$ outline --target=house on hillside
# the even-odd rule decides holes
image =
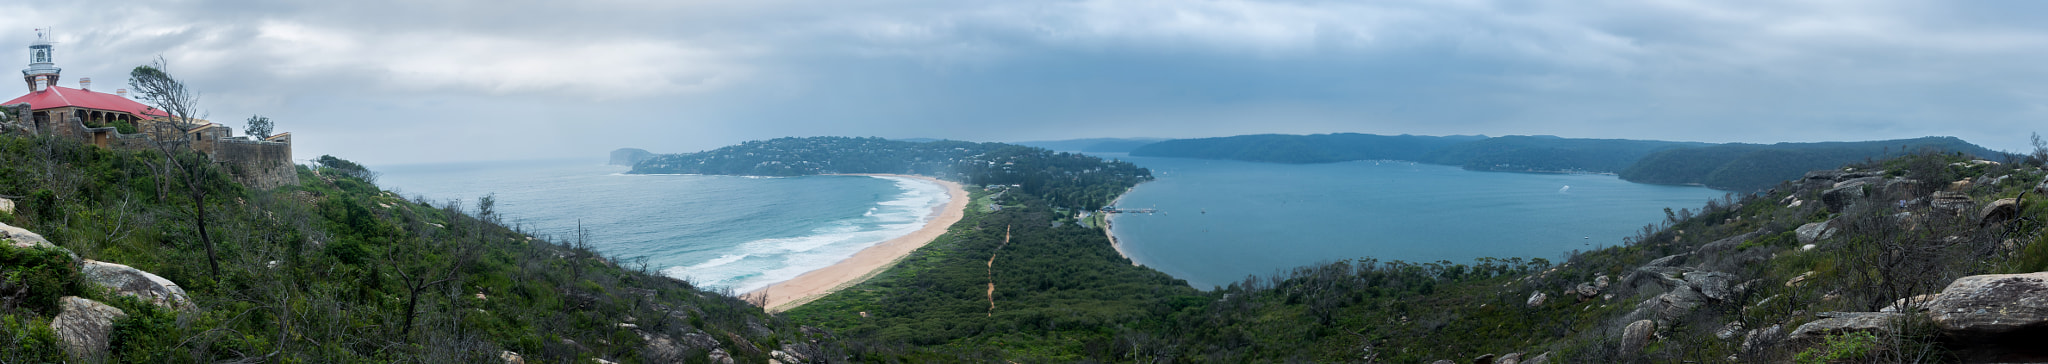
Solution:
[[[129,98],[124,88],[111,93],[92,90],[91,78],[79,78],[77,88],[58,86],[63,70],[54,64],[54,45],[45,34],[38,32],[37,38],[29,47],[29,66],[22,71],[29,90],[27,94],[0,103],[0,110],[15,113],[15,129],[37,134],[67,136],[104,148],[115,149],[151,149],[166,143],[178,144],[207,155],[244,183],[252,187],[267,188],[297,183],[296,169],[292,162],[290,132],[259,138],[233,136],[231,127],[198,119],[177,120],[162,111]]]

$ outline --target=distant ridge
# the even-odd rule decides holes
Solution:
[[[1016,142],[1012,144],[1042,148],[1055,151],[1105,153],[1127,153],[1146,145],[1168,140],[1164,138],[1088,138],[1064,140]]]
[[[1683,142],[1646,140],[1565,138],[1556,136],[1431,136],[1340,133],[1304,135],[1265,134],[1161,141],[1131,150],[1131,156],[1237,160],[1273,163],[1327,163],[1362,160],[1389,159],[1458,166],[1467,170],[1551,173],[1613,173],[1630,182],[1661,184],[1691,184],[1732,191],[1755,191],[1770,188],[1780,181],[1794,179],[1806,172],[1869,159],[1888,158],[1926,150],[1948,153],[1958,152],[1978,158],[1998,159],[2005,155],[1950,136],[1880,141],[1760,144]]]

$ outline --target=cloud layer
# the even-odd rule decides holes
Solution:
[[[375,163],[599,156],[612,148],[632,146],[667,152],[695,151],[752,139],[797,135],[861,135],[1003,141],[1110,136],[1196,137],[1254,133],[1550,134],[1583,137],[1752,142],[1855,140],[1954,135],[1997,149],[2019,149],[2048,115],[2048,71],[2036,65],[2048,54],[2048,30],[2033,16],[2048,6],[2028,2],[1796,1],[1737,3],[1697,1],[1594,1],[1559,3],[1492,1],[1171,1],[1157,0],[999,1],[741,2],[610,1],[92,2],[0,5],[0,29],[11,29],[24,61],[31,28],[54,27],[67,80],[93,76],[102,84],[121,84],[127,69],[161,56],[204,96],[215,121],[269,115],[299,140],[301,157],[334,154]]]

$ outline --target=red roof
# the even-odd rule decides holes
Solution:
[[[31,110],[40,110],[63,107],[75,107],[111,111],[124,112],[144,117],[160,117],[166,114],[141,103],[117,95],[56,86],[52,86],[44,91],[30,93],[5,102],[0,102],[0,105],[12,105],[20,103],[29,103]]]

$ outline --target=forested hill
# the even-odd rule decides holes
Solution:
[[[1771,187],[1780,181],[1797,178],[1804,172],[1867,160],[1895,157],[1919,151],[1957,152],[1993,160],[2007,159],[2001,154],[1953,137],[1934,137],[1882,141],[1760,144],[1721,144],[1644,140],[1564,138],[1553,136],[1387,136],[1360,134],[1279,135],[1265,134],[1214,138],[1169,140],[1141,147],[1131,152],[1133,156],[1239,160],[1278,163],[1322,163],[1379,159],[1389,159],[1458,166],[1470,170],[1522,172],[1617,173],[1630,182],[1665,184],[1697,184],[1723,190],[1753,191]]]
[[[1067,208],[1096,209],[1108,203],[1128,188],[1152,178],[1151,171],[1127,162],[1107,160],[1092,156],[1000,143],[978,143],[946,140],[925,142],[901,141],[878,138],[808,137],[753,141],[703,152],[659,155],[636,164],[629,174],[704,174],[770,176],[793,176],[827,174],[919,174],[971,184],[992,185],[1019,185],[1023,191],[1046,198],[1055,206]]]
[[[2004,160],[2004,153],[1992,151],[1954,137],[1926,137],[1913,139],[1854,142],[1783,143],[1765,145],[1732,143],[1691,148],[1677,148],[1652,153],[1626,169],[1621,170],[1620,177],[1631,182],[1666,184],[1699,184],[1722,190],[1753,191],[1770,188],[1781,181],[1795,179],[1810,170],[1823,169],[1866,160],[1891,158],[1924,150],[1959,152],[1978,158]]]
[[[1707,143],[1641,140],[1564,138],[1547,136],[1505,136],[1454,144],[1429,153],[1419,162],[1459,166],[1471,170],[1525,172],[1613,172],[1627,168],[1645,156],[1658,151],[1712,145]]]
[[[1266,134],[1210,138],[1169,140],[1138,147],[1130,152],[1131,156],[1221,159],[1276,163],[1323,163],[1381,159],[1419,161],[1431,152],[1456,144],[1484,140],[1486,136],[1428,136],[1402,135],[1390,136],[1349,133],[1298,135]]]

